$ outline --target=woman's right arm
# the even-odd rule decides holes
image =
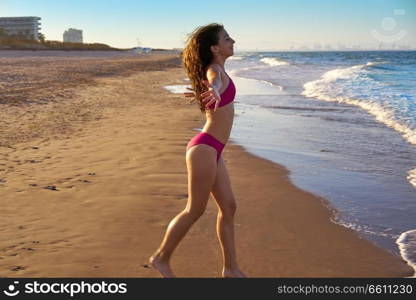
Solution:
[[[205,107],[207,107],[211,106],[211,104],[215,103],[214,112],[217,108],[221,99],[220,97],[220,93],[219,92],[222,86],[221,72],[221,68],[220,67],[216,65],[211,65],[207,70],[207,81],[204,81],[208,89],[209,90],[201,94],[202,100],[203,104],[204,102]]]

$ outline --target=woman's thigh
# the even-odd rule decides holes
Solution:
[[[186,161],[188,173],[188,198],[187,209],[189,212],[202,213],[205,209],[209,196],[211,190],[215,180],[217,169],[217,151],[212,147],[204,144],[200,144],[194,146],[187,151],[186,156]]]

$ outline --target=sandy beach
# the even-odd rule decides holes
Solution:
[[[149,257],[159,244],[170,220],[185,207],[187,199],[187,173],[185,161],[185,149],[188,141],[204,123],[204,117],[195,104],[189,104],[181,95],[169,93],[163,86],[184,83],[185,71],[180,67],[178,54],[155,54],[146,56],[119,58],[1,58],[0,105],[0,215],[0,277],[161,277],[156,271],[146,265]],[[414,271],[399,257],[360,237],[352,230],[331,222],[333,212],[326,200],[298,188],[290,182],[287,168],[250,154],[237,144],[227,143],[223,153],[238,204],[236,219],[236,238],[238,259],[241,267],[249,277],[408,277]],[[221,277],[221,253],[215,230],[217,207],[211,198],[205,213],[191,229],[172,257],[172,267],[178,277]]]

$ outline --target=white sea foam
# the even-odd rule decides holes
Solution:
[[[232,56],[227,59],[229,60],[241,60],[245,57],[241,56]]]
[[[165,90],[166,89],[172,93],[178,93],[191,92],[185,88],[187,88],[187,87],[191,88],[191,86],[189,85],[167,85],[169,86],[164,86]]]
[[[405,140],[414,145],[416,145],[416,130],[411,128],[406,124],[398,120],[394,116],[394,111],[380,103],[373,101],[370,99],[365,100],[352,98],[352,97],[343,95],[343,90],[339,91],[333,83],[338,80],[359,78],[361,70],[369,66],[373,66],[380,63],[378,62],[368,62],[370,63],[355,66],[343,69],[337,69],[326,72],[320,79],[304,84],[304,90],[301,94],[307,97],[311,97],[326,101],[333,102],[346,103],[360,107],[375,116],[376,120],[388,126],[401,133]],[[357,84],[361,81],[357,80]]]
[[[264,80],[252,79],[241,77],[235,75],[236,71],[231,71],[230,74],[234,75],[233,80],[236,86],[238,95],[278,95],[282,90],[282,86],[275,85],[269,82]]]
[[[368,225],[355,223],[346,221],[339,219],[339,215],[337,214],[329,220],[332,222],[353,230],[367,234],[379,236],[396,239],[396,243],[398,246],[401,256],[407,263],[411,267],[415,270],[415,272],[412,277],[416,277],[416,234],[416,230],[407,231],[399,235],[388,232],[392,230],[391,228],[387,228],[383,230],[374,230],[370,229]]]
[[[238,69],[231,71],[234,75],[238,75],[243,72],[259,70],[268,68],[270,67],[269,65],[263,66],[258,65],[254,66],[246,67]]]
[[[416,168],[410,170],[406,173],[408,174],[407,179],[412,185],[416,187]]]
[[[267,58],[262,58],[260,61],[271,66],[278,66],[289,65],[289,63],[285,61],[280,60],[276,58],[265,57]]]
[[[396,241],[396,243],[399,247],[402,258],[406,261],[408,265],[412,267],[415,271],[413,277],[416,277],[416,230],[408,230],[410,231],[403,232]]]
[[[400,236],[398,235],[390,232],[392,228],[381,229],[377,230],[371,229],[368,225],[355,223],[346,221],[339,218],[339,215],[336,214],[335,217],[330,219],[332,222],[343,226],[350,229],[370,235],[374,235],[389,238],[396,239]]]

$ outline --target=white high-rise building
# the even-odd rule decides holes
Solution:
[[[79,30],[71,28],[64,32],[63,37],[63,42],[82,43],[83,43],[83,37],[82,30]]]
[[[29,17],[0,17],[0,28],[4,29],[5,32],[9,35],[22,35],[26,37],[26,38],[39,40],[40,27],[40,23],[41,17],[36,17],[31,16]]]

